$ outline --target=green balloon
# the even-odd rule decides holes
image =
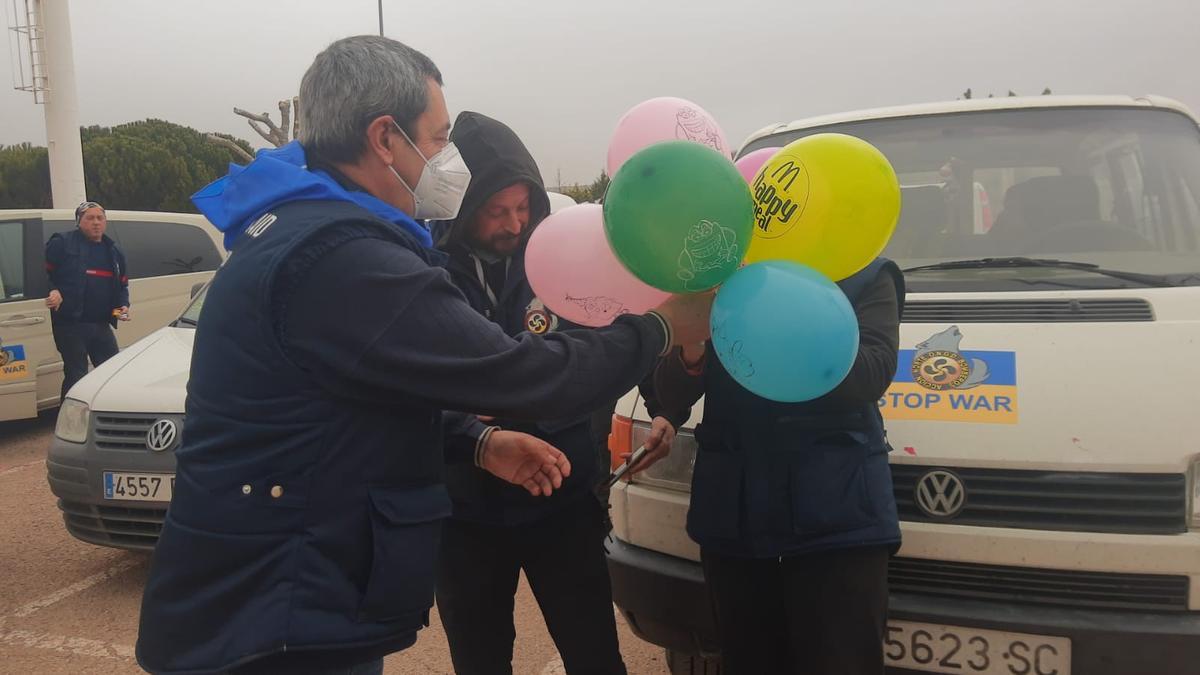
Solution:
[[[655,288],[676,293],[698,292],[716,287],[737,270],[752,239],[753,201],[747,182],[729,159],[705,146],[687,141],[667,141],[650,146],[633,155],[614,175],[605,197],[603,211],[607,238],[618,259],[636,277]]]

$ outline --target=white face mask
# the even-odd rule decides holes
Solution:
[[[397,129],[425,162],[424,168],[415,188],[409,187],[392,166],[388,167],[404,187],[412,194],[414,201],[414,218],[424,220],[453,220],[457,216],[472,176],[455,145],[451,142],[429,159],[424,156],[402,128],[394,122]]]

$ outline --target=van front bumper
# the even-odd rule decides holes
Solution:
[[[1075,675],[1166,674],[1200,672],[1200,612],[1173,612],[1151,613],[1058,608],[983,601],[942,598],[894,592],[890,598],[890,619],[997,630],[1070,638],[1072,645],[1072,671]],[[608,560],[615,602],[636,635],[647,641],[683,653],[717,654],[715,627],[699,563],[633,546],[613,537],[608,543]],[[892,669],[890,673],[915,672]]]

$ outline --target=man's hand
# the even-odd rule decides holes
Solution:
[[[130,321],[129,308],[128,306],[119,307],[120,311],[118,318],[121,321]]]
[[[654,418],[650,434],[644,443],[646,452],[638,463],[632,467],[626,475],[629,476],[647,469],[663,458],[669,455],[677,431],[668,420],[660,416]],[[620,456],[626,461],[631,457],[632,453],[625,453]]]
[[[715,291],[673,296],[655,310],[670,324],[672,335],[672,343],[676,345],[693,345],[705,342],[710,336],[710,326],[709,322],[712,303],[715,297]]]
[[[61,294],[58,290],[51,290],[46,300],[46,306],[53,311],[57,311],[63,302],[63,298]]]
[[[548,496],[557,488],[561,487],[563,478],[568,477],[571,471],[570,462],[561,451],[549,444],[531,435],[519,432],[496,430],[488,438],[482,452],[481,467],[505,481],[522,486],[534,496]]]

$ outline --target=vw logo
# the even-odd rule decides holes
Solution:
[[[150,450],[158,452],[164,451],[172,447],[175,443],[177,439],[178,433],[177,425],[172,421],[167,419],[163,419],[155,422],[148,431],[146,435],[146,445]]]
[[[944,470],[933,470],[924,474],[917,482],[915,492],[915,500],[920,509],[928,516],[939,518],[952,518],[960,513],[966,501],[966,489],[961,479],[952,472]]]

